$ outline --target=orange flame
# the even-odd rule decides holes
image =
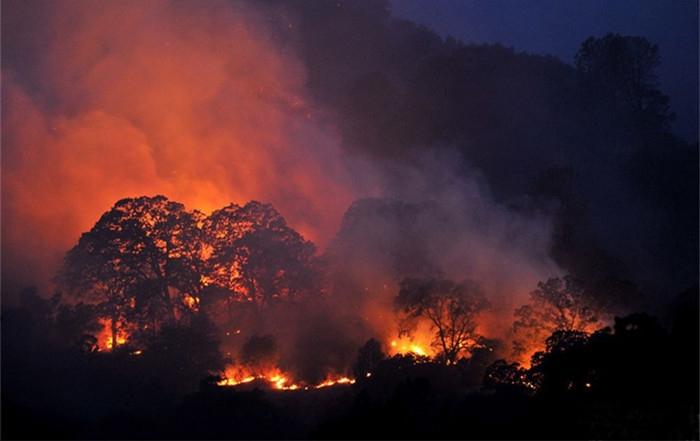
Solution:
[[[437,352],[432,344],[434,337],[434,333],[430,325],[427,321],[421,321],[416,326],[409,334],[402,335],[389,341],[388,352],[390,356],[400,354],[404,355],[411,354],[421,356],[433,357],[437,355]]]
[[[314,386],[315,390],[316,389],[333,386],[339,384],[354,384],[355,380],[348,377],[341,377],[337,378],[329,377],[324,381]]]
[[[98,323],[102,324],[103,328],[97,335],[97,346],[99,351],[107,351],[111,350],[115,347],[111,330],[112,322],[110,318],[101,318]],[[128,340],[128,334],[124,328],[123,323],[117,322],[116,346],[124,345]]]
[[[188,294],[184,296],[183,300],[187,308],[191,309],[190,310],[195,312],[199,310],[199,298]]]
[[[324,381],[320,383],[311,385],[302,383],[294,382],[292,375],[284,372],[278,368],[274,368],[257,372],[245,367],[232,365],[226,368],[223,379],[216,383],[220,386],[237,386],[259,380],[268,384],[270,388],[278,390],[298,390],[303,388],[304,390],[317,389],[339,385],[350,385],[355,383],[355,379],[349,377],[343,376],[328,375]]]
[[[291,381],[291,376],[276,368],[260,372],[254,372],[246,368],[237,366],[231,366],[226,369],[223,379],[216,383],[220,386],[235,386],[252,382],[256,380],[261,380],[269,383],[271,388],[279,390],[295,390],[301,387]]]

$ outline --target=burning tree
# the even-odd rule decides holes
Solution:
[[[476,319],[477,315],[488,307],[488,303],[475,283],[468,281],[458,283],[443,279],[418,279],[406,278],[400,284],[400,289],[398,295],[395,299],[395,306],[402,314],[402,333],[410,332],[420,318],[428,319],[435,332],[433,343],[441,352],[439,357],[447,364],[454,364],[462,353],[469,352],[480,344],[482,338],[476,331],[477,324]]]
[[[211,253],[207,262],[209,283],[228,290],[230,302],[252,302],[263,309],[275,300],[287,299],[292,300],[302,298],[314,289],[318,279],[316,269],[315,247],[287,225],[283,217],[270,205],[253,201],[242,207],[232,204],[220,210],[215,211],[205,222],[205,232]]]
[[[62,290],[96,305],[105,325],[111,328],[111,346],[116,345],[127,324],[141,331],[155,332],[163,323],[174,323],[197,312],[201,300],[213,305],[222,295],[231,305],[247,303],[261,309],[279,299],[297,300],[316,290],[319,280],[314,246],[286,224],[285,220],[271,205],[251,202],[242,207],[232,204],[206,217],[198,211],[187,211],[183,205],[161,196],[124,199],[103,215],[91,230],[82,235],[77,245],[68,252],[57,279]]]
[[[111,322],[112,343],[116,346],[119,323],[138,321],[153,325],[154,329],[161,323],[175,321],[179,314],[189,310],[201,289],[202,262],[201,257],[201,230],[197,227],[202,217],[201,212],[187,212],[183,205],[161,196],[120,200],[114,207],[104,214],[90,231],[83,234],[76,246],[68,252],[58,278],[60,286],[66,291],[98,303],[104,314]]]
[[[545,338],[556,331],[577,331],[584,332],[591,331],[599,319],[603,311],[601,305],[591,293],[586,290],[582,283],[572,276],[568,275],[563,278],[550,278],[545,282],[538,282],[538,288],[530,293],[531,302],[518,308],[515,312],[516,320],[513,325],[514,335],[514,352],[518,355],[523,355],[532,342],[544,342]]]

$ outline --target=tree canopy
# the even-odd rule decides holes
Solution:
[[[454,364],[462,354],[471,350],[479,345],[481,337],[476,331],[477,323],[477,315],[488,307],[488,303],[477,285],[469,280],[458,283],[445,279],[418,279],[406,278],[400,284],[400,289],[395,301],[395,306],[403,315],[403,327],[402,332],[409,332],[416,320],[421,318],[429,320],[435,332],[433,345],[441,350],[440,358],[447,364]]]
[[[582,282],[571,275],[567,275],[563,278],[550,278],[545,282],[538,282],[538,288],[530,293],[530,302],[516,309],[515,313],[516,319],[513,326],[515,336],[514,347],[516,354],[521,354],[525,352],[527,347],[533,343],[537,344],[544,341],[547,336],[557,331],[583,332],[589,331],[601,320],[601,316],[604,312],[598,300],[584,286]]]
[[[575,63],[578,70],[582,75],[586,91],[596,91],[597,96],[604,96],[603,102],[612,103],[617,110],[623,110],[632,115],[640,122],[661,129],[668,129],[668,125],[673,119],[669,106],[669,98],[660,91],[655,69],[660,65],[660,56],[658,46],[641,37],[623,36],[616,34],[608,34],[601,38],[590,37],[583,42],[575,57]]]
[[[184,206],[163,196],[147,197],[121,199],[97,221],[91,230],[82,235],[77,245],[68,252],[57,279],[60,289],[74,297],[98,306],[97,315],[109,319],[113,342],[117,343],[117,332],[128,325],[141,332],[149,329],[154,332],[164,324],[172,324],[190,316],[197,311],[204,295],[206,304],[216,300],[220,294],[231,303],[249,302],[261,308],[276,300],[293,300],[314,293],[318,278],[314,246],[286,224],[285,220],[271,205],[251,202],[242,207],[233,204],[206,217],[202,212],[186,210]]]
[[[205,222],[204,230],[211,255],[207,262],[207,282],[229,290],[234,300],[250,301],[263,307],[278,299],[299,299],[313,291],[317,282],[316,274],[317,264],[314,245],[288,226],[282,216],[270,205],[253,201],[242,207],[233,204],[214,212]]]

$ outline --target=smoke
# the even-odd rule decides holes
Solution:
[[[561,274],[561,270],[549,255],[552,227],[549,217],[535,212],[514,210],[496,202],[480,174],[466,165],[456,154],[417,153],[401,164],[394,162],[385,175],[385,198],[357,200],[346,214],[339,232],[327,251],[332,289],[342,307],[352,309],[368,323],[374,334],[387,342],[399,336],[394,316],[393,301],[398,292],[399,281],[407,277],[446,277],[456,281],[469,280],[477,284],[489,300],[490,308],[480,319],[478,331],[491,338],[507,339],[514,308],[526,302],[528,294],[539,281]],[[415,337],[426,350],[432,338],[424,326]]]
[[[551,227],[550,218],[536,212],[516,210],[495,202],[483,178],[455,154],[431,154],[415,152],[404,160],[375,165],[381,178],[382,197],[357,199],[345,214],[338,232],[322,256],[325,266],[324,292],[320,297],[300,302],[270,304],[265,310],[236,308],[235,316],[219,320],[228,327],[223,343],[226,352],[238,363],[246,364],[247,347],[261,340],[259,336],[272,336],[275,346],[268,358],[278,367],[311,384],[317,384],[329,374],[348,375],[360,346],[371,338],[378,338],[390,355],[414,347],[427,354],[437,354],[437,348],[433,347],[434,332],[429,323],[421,322],[410,336],[401,337],[394,302],[401,280],[406,277],[445,277],[456,281],[469,280],[475,282],[491,304],[489,309],[479,317],[478,332],[486,337],[503,341],[501,356],[509,356],[513,310],[527,301],[527,295],[540,281],[563,273],[550,257]],[[390,342],[402,339],[402,343],[393,348]]]
[[[317,383],[329,372],[347,373],[359,347],[370,337],[380,337],[385,344],[397,335],[393,303],[401,277],[426,275],[478,282],[493,306],[480,323],[480,333],[505,339],[513,310],[538,281],[561,272],[549,257],[551,226],[548,218],[532,212],[519,212],[496,202],[483,175],[469,165],[455,147],[403,149],[404,155],[362,154],[362,148],[382,149],[382,130],[362,133],[371,121],[344,121],[331,105],[317,103],[319,72],[309,64],[308,42],[297,32],[299,15],[268,3],[264,13],[250,4],[213,1],[198,3],[159,0],[146,2],[4,2],[3,7],[3,107],[3,290],[7,292],[29,283],[48,285],[63,255],[114,201],[131,196],[161,194],[207,213],[225,205],[254,199],[272,203],[295,229],[322,248],[329,270],[326,282],[327,296],[309,304],[270,308],[264,315],[243,313],[236,322],[226,322],[222,351],[245,363],[259,357]],[[396,148],[392,133],[401,127],[389,126],[387,148]],[[418,338],[425,347],[431,339],[426,328]],[[373,22],[377,17],[360,17],[358,23]]]
[[[117,200],[129,196],[162,194],[206,212],[230,203],[257,199],[273,203],[300,233],[323,245],[334,232],[344,210],[370,181],[355,181],[339,151],[339,139],[305,93],[305,67],[283,41],[294,39],[294,23],[284,16],[268,12],[263,17],[244,4],[215,1],[200,3],[159,0],[98,3],[85,1],[51,2],[3,2],[3,190],[3,284],[5,293],[28,283],[40,283],[45,287],[65,251]]]

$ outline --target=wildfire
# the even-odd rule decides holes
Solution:
[[[97,336],[97,346],[99,351],[104,351],[113,349],[115,346],[113,339],[111,327],[111,319],[101,319],[98,321],[102,324],[103,328]],[[117,325],[116,342],[116,346],[124,345],[128,339],[128,334],[124,329],[123,324],[118,322]]]
[[[117,335],[116,344],[117,346],[125,344],[127,340],[125,336],[121,335]],[[111,350],[114,346],[112,339],[112,337],[108,337],[106,341],[106,347]]]
[[[291,376],[284,374],[280,369],[272,369],[268,371],[260,372],[253,372],[247,369],[240,367],[227,367],[223,380],[216,383],[220,386],[235,386],[259,380],[269,383],[273,389],[284,390],[295,390],[301,387],[290,380]]]
[[[355,383],[354,379],[343,376],[336,376],[330,375],[321,383],[314,385],[299,384],[291,380],[292,376],[283,372],[276,368],[265,372],[255,373],[243,367],[230,366],[226,371],[222,380],[216,383],[220,386],[237,386],[243,384],[250,383],[257,380],[267,383],[272,389],[281,390],[317,389],[339,385],[350,385]]]
[[[198,311],[199,307],[199,298],[196,297],[188,294],[189,295],[185,295],[183,299],[185,304],[190,310],[194,311]]]
[[[401,336],[400,338],[391,340],[389,346],[389,355],[405,354],[411,354],[424,357],[430,357],[435,355],[431,343],[432,336],[428,333],[415,333],[409,336]]]
[[[390,344],[391,349],[394,354],[406,354],[410,353],[421,356],[429,356],[428,352],[421,346],[417,344],[410,342],[405,342],[394,340],[392,340]]]
[[[411,354],[423,357],[432,357],[436,355],[435,351],[432,344],[434,336],[434,332],[431,328],[429,323],[421,320],[409,334],[404,334],[391,340],[388,345],[388,352],[390,356],[400,354],[404,355]]]
[[[325,387],[333,386],[339,384],[354,384],[356,380],[346,377],[341,377],[336,379],[330,378],[319,384],[313,387],[317,389]]]
[[[241,379],[237,380],[233,378],[227,378],[227,377],[216,383],[220,386],[234,386],[251,382],[257,379],[258,378],[263,378],[265,377],[248,376]]]

